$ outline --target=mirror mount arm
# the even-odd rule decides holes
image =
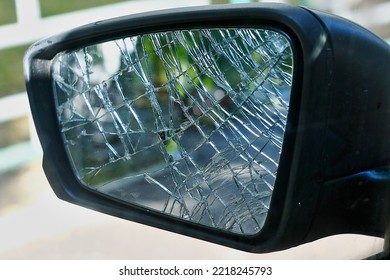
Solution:
[[[384,252],[390,252],[390,223],[389,220],[386,228],[386,229],[384,241]]]
[[[366,258],[366,260],[390,260],[390,222],[388,222],[388,226],[387,226],[384,240],[384,244],[383,251],[370,257]]]
[[[307,237],[308,241],[335,234],[351,233],[375,236],[385,238],[385,249],[389,250],[390,224],[390,172],[389,168],[382,168],[363,172],[326,182],[322,186],[316,214],[311,229],[310,233]]]

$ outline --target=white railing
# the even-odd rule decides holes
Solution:
[[[85,24],[114,17],[154,10],[166,9],[175,7],[186,6],[205,5],[209,4],[209,0],[171,0],[167,1],[153,0],[137,0],[123,2],[64,14],[42,18],[40,13],[39,0],[15,0],[17,12],[17,23],[6,25],[0,27],[0,38],[4,38],[0,42],[0,49],[28,44],[44,37],[54,34]]]
[[[54,16],[46,17],[41,16],[39,0],[15,0],[17,23],[0,26],[0,50],[30,44],[42,38],[88,23],[115,17],[147,11],[165,9],[183,6],[208,5],[210,0],[171,0],[167,1],[153,0],[136,0],[118,3]],[[41,153],[38,143],[35,130],[32,124],[26,92],[5,97],[0,98],[0,123],[14,120],[22,117],[29,116],[30,122],[30,140],[26,142],[17,144],[0,149],[0,173],[20,166],[39,156]]]

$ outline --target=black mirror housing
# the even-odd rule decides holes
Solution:
[[[35,124],[44,152],[43,166],[47,177],[56,195],[63,200],[118,217],[250,252],[262,253],[285,249],[331,235],[342,233],[355,233],[383,237],[390,217],[390,182],[387,167],[390,161],[390,80],[386,78],[390,73],[390,47],[370,32],[346,20],[316,11],[294,6],[278,4],[251,4],[241,5],[211,6],[169,10],[135,15],[94,23],[38,42],[30,47],[24,61],[26,84]],[[58,121],[53,91],[53,60],[56,54],[124,37],[177,30],[197,30],[211,28],[260,28],[275,31],[285,35],[290,41],[294,62],[289,109],[282,148],[270,206],[264,226],[256,235],[243,235],[212,228],[121,201],[85,187],[76,175],[66,150]]]

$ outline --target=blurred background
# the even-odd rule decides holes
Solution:
[[[282,252],[262,255],[254,255],[241,252],[114,218],[69,204],[57,199],[48,184],[41,168],[41,151],[31,119],[24,83],[22,59],[25,51],[30,44],[44,37],[87,23],[117,16],[145,11],[187,6],[250,2],[286,2],[318,9],[340,15],[358,23],[390,42],[390,0],[301,0],[279,1],[213,0],[171,0],[167,1],[147,0],[0,0],[0,200],[0,259],[258,259],[262,258],[303,259],[359,259],[380,252],[383,245],[383,239],[352,235],[344,235],[327,238]]]

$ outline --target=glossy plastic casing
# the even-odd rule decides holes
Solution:
[[[64,200],[108,214],[167,230],[250,252],[260,253],[285,249],[326,236],[339,233],[358,233],[383,237],[389,219],[390,175],[382,168],[390,164],[390,50],[389,46],[371,33],[356,25],[340,18],[299,7],[280,4],[245,4],[176,9],[134,15],[93,23],[41,41],[33,45],[27,52],[24,63],[27,89],[35,123],[44,153],[43,165],[47,177],[57,196]],[[271,29],[283,33],[290,39],[294,55],[294,73],[287,127],[270,210],[264,227],[258,234],[250,236],[239,235],[195,224],[136,206],[130,206],[87,189],[79,181],[73,171],[63,144],[56,114],[51,74],[51,61],[58,52],[81,48],[85,46],[122,37],[172,30],[243,27]]]

